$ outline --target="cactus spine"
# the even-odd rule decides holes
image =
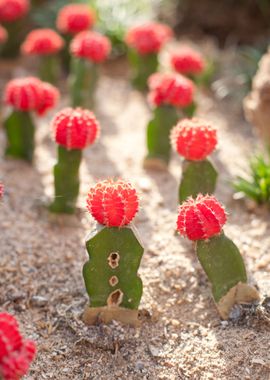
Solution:
[[[205,195],[214,193],[216,185],[217,175],[217,171],[209,160],[206,159],[201,161],[194,161],[184,160],[182,168],[182,175],[181,182],[179,188],[179,202],[181,203],[187,199],[191,195],[194,199],[199,194]]]
[[[4,126],[6,131],[7,141],[7,145],[5,153],[8,156],[25,160],[31,163],[33,158],[34,144],[34,137],[35,127],[30,112],[23,111],[13,110],[8,117],[4,122]]]

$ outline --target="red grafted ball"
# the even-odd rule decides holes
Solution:
[[[37,29],[30,32],[27,36],[21,48],[22,53],[28,55],[50,55],[56,53],[62,49],[64,45],[64,41],[54,30],[50,29]]]
[[[0,45],[4,44],[7,40],[8,39],[8,35],[6,30],[1,24],[0,26]]]
[[[98,223],[110,227],[120,227],[128,224],[131,222],[138,210],[138,198],[137,193],[130,183],[119,180],[116,181],[108,180],[97,183],[96,186],[90,189],[87,200],[87,206],[88,210]]]
[[[27,77],[25,78],[20,78],[9,81],[5,88],[4,93],[4,102],[9,105],[10,105],[16,109],[22,111],[30,111],[35,110],[39,107],[42,94],[42,90],[41,86],[42,82],[38,79],[33,77]]]
[[[179,206],[179,213],[177,223],[177,229],[181,235],[191,240],[197,240],[208,239],[221,233],[222,228],[226,221],[226,214],[223,207],[214,196],[204,195],[199,194],[196,199],[190,198]]]
[[[3,196],[4,194],[4,186],[0,181],[0,201]]]
[[[56,114],[56,115],[52,121],[52,128],[54,139],[58,144],[63,146],[70,150],[73,149],[84,149],[85,147],[94,143],[98,135],[99,131],[99,124],[96,119],[94,115],[91,111],[85,109],[77,108],[65,108]]]
[[[151,22],[146,24],[134,27],[129,30],[125,38],[125,40],[128,46],[136,50],[141,55],[153,53],[158,53],[162,47],[168,40],[172,38],[173,33],[171,28],[164,24]]]
[[[0,313],[0,377],[4,380],[18,380],[22,377],[27,374],[30,365],[34,358],[36,354],[36,346],[34,342],[30,340],[24,340],[20,333],[18,324],[14,317],[7,313]]]
[[[154,106],[169,105],[182,108],[186,107],[192,104],[194,97],[195,88],[193,82],[187,78],[179,74],[175,73],[154,73],[149,77],[148,81],[148,85],[150,90],[148,95],[148,99],[150,103]]]
[[[30,7],[30,3],[29,0],[0,0],[0,21],[3,22],[12,22],[24,17],[28,12]]]
[[[42,116],[49,110],[55,107],[57,104],[59,100],[60,96],[59,90],[54,86],[46,82],[42,82],[41,85],[41,96],[39,105],[37,109],[37,111],[38,115]]]
[[[69,4],[60,9],[58,14],[56,23],[58,30],[65,34],[76,34],[84,30],[90,29],[94,25],[95,21],[95,14],[93,10],[89,6],[85,4]]]
[[[172,129],[171,134],[171,141],[172,145],[179,155],[180,155],[187,159],[187,160],[196,161],[204,160],[208,155],[212,153],[215,148],[217,144],[217,133],[216,129],[211,126],[208,122],[195,118],[190,119],[186,119],[182,120]]]
[[[204,71],[205,67],[205,62],[201,54],[195,50],[189,47],[184,47],[180,48],[171,55],[171,64],[172,66],[178,73],[186,75],[192,74],[195,75],[201,74]]]
[[[83,31],[75,36],[71,43],[70,48],[70,53],[76,57],[84,58],[95,63],[100,63],[106,59],[109,55],[111,50],[111,44],[109,39],[99,33],[90,31]]]

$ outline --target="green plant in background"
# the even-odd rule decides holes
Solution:
[[[115,319],[125,323],[138,324],[138,311],[143,289],[142,282],[137,273],[144,250],[142,245],[138,239],[136,230],[130,223],[138,210],[138,198],[135,190],[130,184],[121,180],[115,181],[106,180],[99,183],[89,191],[87,202],[89,211],[99,224],[87,239],[86,247],[90,260],[84,265],[83,272],[86,288],[90,298],[90,303],[85,312],[84,317],[85,323],[92,324],[99,320],[105,323]]]
[[[181,203],[191,196],[194,198],[199,194],[205,195],[214,193],[216,185],[217,176],[217,172],[214,166],[207,158],[208,155],[212,153],[216,146],[217,142],[216,130],[203,120],[197,119],[185,119],[179,122],[173,129],[171,133],[171,141],[172,145],[179,155],[184,157],[185,159],[182,166],[182,177],[179,189],[178,198],[180,203]]]
[[[269,157],[265,158],[261,155],[257,155],[251,160],[250,165],[250,173],[249,178],[245,179],[240,176],[234,183],[234,189],[238,192],[242,193],[247,197],[252,199],[259,204],[266,204],[270,207],[270,162]]]

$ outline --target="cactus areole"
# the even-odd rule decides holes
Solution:
[[[138,325],[138,309],[143,290],[142,282],[137,273],[144,250],[134,227],[131,223],[138,209],[138,198],[135,190],[130,184],[120,180],[115,182],[107,180],[99,183],[89,191],[87,202],[87,208],[98,223],[96,229],[87,237],[86,247],[90,260],[84,265],[83,272],[86,288],[90,298],[90,303],[85,312],[84,319],[86,323],[91,324],[100,321],[107,323],[114,319],[123,323]]]
[[[203,120],[194,118],[190,119],[185,119],[179,122],[171,131],[171,143],[175,151],[181,156],[185,158],[182,168],[182,177],[179,189],[179,202],[182,202],[191,196],[195,198],[199,193],[204,194],[211,194],[215,191],[217,176],[217,171],[210,161],[206,157],[215,149],[217,142],[217,135],[216,130]]]
[[[50,211],[57,213],[64,213],[71,214],[75,212],[77,197],[78,197],[80,184],[79,177],[79,172],[82,155],[82,150],[88,146],[92,145],[95,141],[99,133],[99,125],[93,113],[87,110],[80,108],[65,108],[56,114],[51,123],[53,138],[58,145],[58,160],[54,168],[54,176],[55,198],[53,202],[50,206]]]
[[[10,111],[4,122],[4,126],[6,131],[7,139],[6,155],[15,158],[19,158],[31,162],[33,158],[34,146],[34,139],[35,127],[32,112],[34,112],[38,115],[44,115],[49,109],[54,107],[59,98],[59,92],[55,87],[47,83],[40,81],[38,78],[30,77],[11,80],[7,85],[4,92],[4,103],[11,107]]]
[[[214,196],[204,195],[199,194],[196,199],[190,198],[179,207],[179,213],[177,223],[177,229],[181,235],[186,237],[196,242],[195,247],[196,253],[201,264],[212,286],[213,297],[216,303],[220,316],[224,319],[228,319],[232,308],[235,304],[251,302],[259,300],[259,294],[255,288],[247,284],[247,276],[244,261],[236,245],[228,238],[225,235],[222,228],[226,221],[226,215],[224,209]]]
[[[149,89],[148,100],[154,109],[153,112],[154,114],[152,120],[148,123],[146,136],[148,153],[144,161],[144,167],[147,169],[152,169],[165,170],[169,163],[171,154],[170,133],[172,128],[176,123],[179,120],[180,112],[185,115],[191,115],[195,112],[193,97],[194,99],[194,87],[191,81],[178,74],[168,73],[156,73],[151,75],[148,81]]]

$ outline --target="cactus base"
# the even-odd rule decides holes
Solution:
[[[103,307],[87,307],[84,312],[83,317],[83,321],[88,325],[92,325],[98,323],[103,323],[107,324],[114,320],[115,320],[124,324],[134,326],[136,327],[140,325],[140,322],[138,318],[138,310],[119,307],[111,307],[105,306]]]
[[[259,292],[252,286],[245,283],[240,282],[229,290],[227,294],[221,298],[221,299],[216,305],[219,313],[222,319],[228,319],[230,312],[232,308],[235,304],[248,303],[254,302],[259,300],[260,298]]]

